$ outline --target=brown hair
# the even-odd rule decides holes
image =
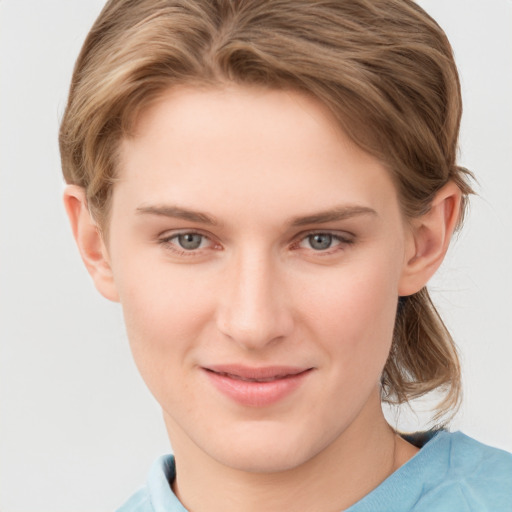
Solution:
[[[471,189],[468,182],[469,172],[455,164],[462,104],[458,76],[449,42],[438,24],[411,0],[109,0],[92,28],[76,63],[68,103],[59,134],[64,179],[85,189],[89,206],[99,225],[106,229],[112,188],[116,178],[117,148],[122,137],[129,137],[138,113],[171,87],[178,84],[215,85],[231,82],[277,88],[292,88],[307,92],[329,107],[353,141],[385,164],[395,181],[405,216],[414,217],[427,211],[436,192],[451,180],[462,190],[461,223]],[[445,391],[444,399],[438,404],[436,418],[454,411],[460,400],[460,368],[454,343],[424,288],[420,292],[400,300],[391,352],[382,376],[382,398],[389,403],[403,403],[440,388]]]

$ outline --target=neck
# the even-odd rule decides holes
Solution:
[[[376,409],[372,406],[365,411],[328,447],[311,459],[291,469],[274,473],[258,473],[242,471],[228,467],[205,455],[187,436],[173,428],[171,436],[175,450],[177,469],[177,477],[173,485],[174,492],[187,509],[196,512],[232,512],[242,510],[249,512],[313,511],[319,512],[345,509],[358,501],[376,487],[393,472],[415,454],[417,450],[397,436],[387,423],[382,413],[379,401],[378,414],[369,414]]]

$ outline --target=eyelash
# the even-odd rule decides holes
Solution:
[[[310,232],[302,233],[296,237],[296,241],[292,242],[290,246],[293,249],[301,249],[300,244],[307,239],[316,235],[324,235],[332,237],[332,240],[338,242],[333,246],[329,247],[324,250],[317,250],[310,248],[313,253],[320,256],[325,256],[330,255],[339,251],[344,247],[355,244],[355,238],[351,235],[343,235],[337,232],[327,231],[312,231]],[[178,243],[173,243],[172,240],[184,235],[198,235],[207,240],[212,244],[214,249],[219,250],[215,246],[220,247],[220,245],[213,242],[209,236],[199,231],[184,231],[158,239],[158,243],[178,256],[193,257],[201,255],[202,251],[200,248],[196,249],[187,250],[179,247]]]
[[[344,249],[348,246],[354,244],[355,238],[347,234],[340,234],[339,232],[323,231],[313,231],[301,235],[298,241],[292,243],[292,248],[300,249],[300,244],[308,239],[317,235],[330,236],[333,242],[338,242],[323,250],[316,250],[312,247],[308,248],[316,255],[321,256],[328,256]]]
[[[158,239],[158,243],[178,256],[193,257],[201,255],[202,253],[201,249],[190,250],[186,250],[180,247],[177,242],[173,244],[172,240],[177,238],[181,236],[190,235],[198,235],[207,240],[214,245],[218,245],[213,242],[210,237],[205,234],[198,231],[183,231]]]

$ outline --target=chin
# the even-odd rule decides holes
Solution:
[[[275,451],[273,448],[258,451],[248,450],[245,446],[243,452],[235,453],[234,449],[229,454],[218,454],[217,462],[234,470],[248,473],[267,474],[272,474],[294,470],[309,459],[297,449]]]
[[[323,435],[318,439],[308,439],[306,433],[279,432],[279,429],[272,429],[261,426],[251,435],[238,435],[226,436],[225,441],[220,443],[210,443],[210,446],[216,446],[216,450],[210,450],[210,456],[219,463],[235,470],[251,473],[261,473],[270,474],[293,470],[312,459],[326,448],[329,443]]]

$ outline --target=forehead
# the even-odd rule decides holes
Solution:
[[[236,208],[240,214],[257,215],[277,209],[293,217],[298,207],[306,213],[335,205],[367,203],[373,208],[384,208],[390,200],[396,202],[395,189],[386,169],[379,161],[359,148],[343,133],[334,117],[323,104],[311,97],[295,91],[233,86],[219,88],[175,88],[169,91],[140,116],[133,136],[122,141],[119,178],[114,191],[114,203],[120,194],[134,203],[176,203],[186,207],[196,207],[198,202],[208,208],[213,207],[221,213]]]

